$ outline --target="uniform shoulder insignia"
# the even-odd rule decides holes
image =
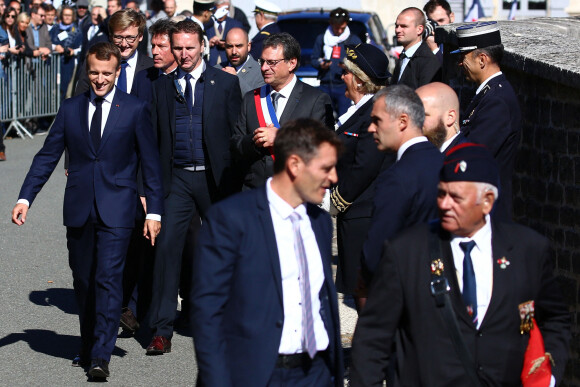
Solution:
[[[486,84],[484,88],[482,90],[483,94],[487,93],[487,91],[488,91],[492,88],[488,85],[490,84]],[[501,85],[500,86],[501,88]]]
[[[266,35],[270,35],[270,32],[265,31],[261,31],[260,34]]]

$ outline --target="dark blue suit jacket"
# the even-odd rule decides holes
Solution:
[[[382,172],[377,178],[372,223],[367,239],[363,248],[363,267],[367,273],[373,273],[380,259],[384,241],[393,237],[400,231],[415,224],[425,222],[438,217],[436,201],[439,179],[439,172],[443,163],[443,155],[431,142],[422,142],[413,145],[404,152],[400,160],[387,170]]]
[[[116,90],[99,149],[95,149],[90,137],[88,119],[89,93],[64,100],[51,129],[42,148],[35,157],[21,189],[19,198],[27,199],[31,204],[55,168],[66,147],[69,155],[68,176],[65,192],[63,210],[64,225],[68,227],[80,227],[85,224],[95,201],[100,216],[104,224],[109,227],[134,227],[137,170],[140,162],[143,173],[148,213],[163,215],[163,206],[161,173],[154,133],[151,127],[149,110],[146,103],[119,90]]]
[[[265,186],[235,195],[215,205],[210,209],[201,229],[193,265],[192,312],[193,334],[199,370],[199,386],[265,386],[273,373],[280,343],[284,318],[281,271],[274,229]],[[329,215],[315,205],[307,204],[307,210],[323,262],[325,280],[320,292],[321,308],[320,313],[329,336],[330,365],[336,386],[343,386],[343,373],[337,297],[332,277],[331,264],[332,226]]]
[[[228,61],[226,54],[224,49],[218,48],[220,47],[216,45],[210,48],[210,54],[209,65],[214,67],[217,63],[217,58],[221,56],[221,62],[224,63]],[[226,20],[225,28],[222,35],[222,39],[225,40],[228,32],[233,28],[243,28],[242,23],[228,16]],[[209,41],[216,35],[216,31],[214,23],[212,22],[209,28],[205,30],[206,35]]]
[[[203,128],[203,138],[207,160],[209,164],[220,195],[225,196],[237,189],[234,182],[229,145],[240,110],[241,100],[241,92],[237,77],[223,71],[208,66],[203,74],[204,87],[202,124]],[[175,103],[183,103],[183,99],[179,94],[174,83],[174,75],[159,77],[153,84],[153,99],[152,120],[158,138],[165,194],[168,196],[172,177],[175,125],[176,126],[175,112],[176,110]]]
[[[261,58],[263,47],[264,40],[273,34],[280,33],[281,31],[277,23],[273,23],[266,26],[253,37],[251,41],[252,45],[251,46],[250,54],[257,60]]]
[[[500,169],[500,195],[494,207],[494,218],[504,221],[512,221],[512,179],[516,155],[520,140],[521,132],[521,112],[517,98],[513,89],[503,74],[490,80],[480,93],[473,98],[466,111],[466,116],[461,119],[461,130],[469,141],[485,145],[495,157]]]

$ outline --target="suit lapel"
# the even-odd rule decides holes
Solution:
[[[264,239],[276,287],[280,303],[283,304],[282,282],[281,275],[281,270],[279,256],[274,228],[266,193],[266,187],[264,184],[261,188],[257,188],[261,191],[257,197],[258,216],[264,233]]]
[[[202,124],[204,128],[211,123],[211,115],[216,113],[212,110],[214,95],[216,91],[216,82],[214,78],[215,73],[213,72],[213,68],[207,67],[202,76],[204,77],[204,84],[203,107],[203,119]],[[208,131],[204,130],[204,138],[207,138],[207,132]]]
[[[173,139],[175,135],[176,120],[175,117],[175,103],[178,92],[175,87],[174,82],[174,76],[177,74],[175,73],[168,75],[164,79],[165,94],[165,98],[163,98],[163,104],[165,104],[165,110],[168,114],[169,120],[169,126],[171,134],[171,138]],[[163,96],[163,94],[160,95]]]
[[[499,309],[504,311],[508,308],[514,308],[513,313],[519,313],[515,306],[507,305],[501,305],[505,300],[510,299],[507,296],[510,290],[508,286],[516,280],[512,277],[518,267],[508,266],[501,267],[498,261],[504,258],[509,262],[513,258],[512,254],[513,244],[505,236],[510,234],[502,233],[492,221],[492,253],[493,277],[492,294],[490,302],[482,323],[482,327],[492,318],[494,313]]]
[[[120,94],[120,90],[116,90],[110,109],[104,129],[102,136],[100,147],[102,148],[110,136],[111,132],[116,126],[117,121],[120,116],[122,101],[123,99]]]
[[[85,93],[85,98],[80,101],[80,117],[81,123],[80,127],[82,132],[83,137],[88,144],[93,153],[97,153],[93,145],[89,130],[90,130],[90,125],[88,121],[88,113],[90,101],[90,91]]]
[[[297,79],[296,83],[289,97],[283,112],[281,116],[279,122],[282,126],[285,122],[290,120],[296,107],[297,107],[301,98],[303,90],[303,85],[301,81]]]

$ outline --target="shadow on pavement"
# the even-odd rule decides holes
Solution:
[[[29,300],[36,305],[45,306],[55,306],[67,314],[78,314],[77,306],[73,289],[67,288],[47,288],[49,289],[31,291],[29,295]]]

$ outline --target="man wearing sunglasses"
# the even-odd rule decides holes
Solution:
[[[266,85],[245,94],[242,106],[242,110],[235,128],[232,147],[235,157],[239,159],[240,174],[243,179],[243,189],[249,189],[262,186],[273,173],[273,164],[272,149],[278,128],[288,121],[300,118],[311,118],[321,121],[329,128],[334,128],[334,120],[330,98],[327,94],[300,81],[294,73],[299,65],[301,49],[297,40],[287,33],[279,33],[271,36],[264,41],[264,47],[258,60]]]
[[[140,71],[152,67],[154,63],[150,57],[140,54],[137,50],[139,44],[142,40],[146,26],[146,22],[143,15],[131,9],[124,9],[114,13],[110,18],[108,25],[109,29],[109,40],[121,50],[121,71],[115,85],[120,89],[130,94],[136,94],[132,93],[136,78],[135,75]],[[76,90],[77,95],[83,93],[89,89],[89,84],[86,75],[80,74],[79,81]]]

